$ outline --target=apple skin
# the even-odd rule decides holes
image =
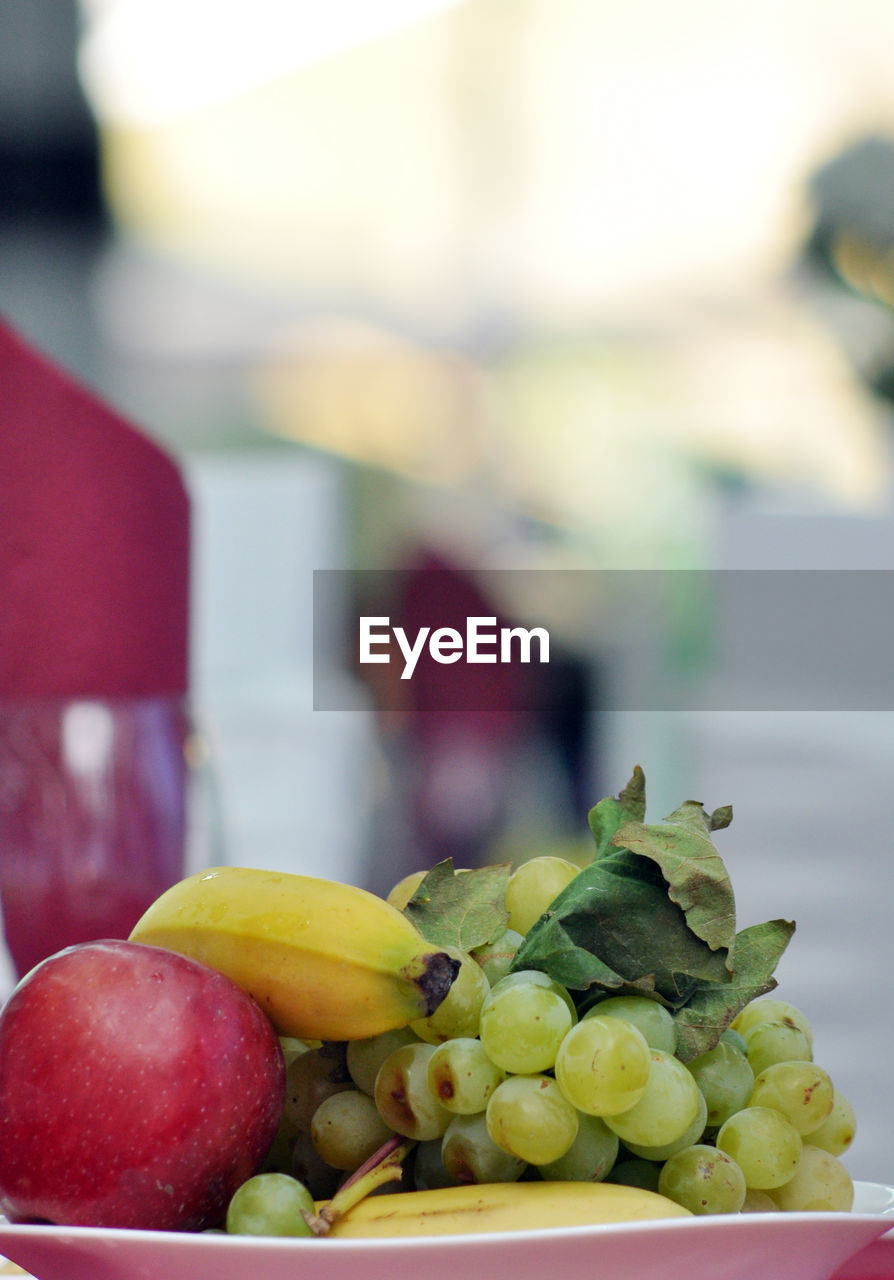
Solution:
[[[101,940],[72,946],[41,962],[22,979],[0,1012],[0,1209],[11,1221],[171,1230],[200,1230],[220,1223],[235,1188],[257,1171],[271,1147],[281,1115],[285,1086],[284,1062],[278,1036],[258,1005],[226,977],[199,963],[158,947],[121,940]]]

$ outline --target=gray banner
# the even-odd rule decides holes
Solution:
[[[492,570],[463,573],[445,569],[320,571],[314,573],[314,705],[316,710],[447,711],[500,712],[544,707],[572,666],[590,674],[598,707],[607,710],[886,710],[894,708],[894,570],[585,571]]]

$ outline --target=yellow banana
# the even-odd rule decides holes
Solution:
[[[604,1183],[535,1181],[448,1187],[367,1197],[336,1219],[327,1235],[335,1237],[400,1237],[466,1234],[587,1225],[692,1216],[687,1209],[656,1193],[638,1188]]]
[[[194,874],[174,885],[150,906],[131,933],[131,940],[162,947],[186,955],[224,973],[256,999],[281,1035],[319,1040],[348,1040],[368,1037],[430,1015],[445,996],[459,967],[456,961],[427,943],[403,914],[380,898],[357,887],[301,875],[235,867],[218,867]]]

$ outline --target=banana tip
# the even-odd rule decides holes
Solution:
[[[421,973],[416,979],[416,983],[423,997],[425,1005],[425,1017],[431,1016],[446,996],[461,967],[460,961],[444,952],[433,952],[425,958],[425,964]]]

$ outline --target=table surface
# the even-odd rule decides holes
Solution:
[[[849,1260],[835,1273],[831,1280],[894,1280],[894,1240],[876,1241]]]

